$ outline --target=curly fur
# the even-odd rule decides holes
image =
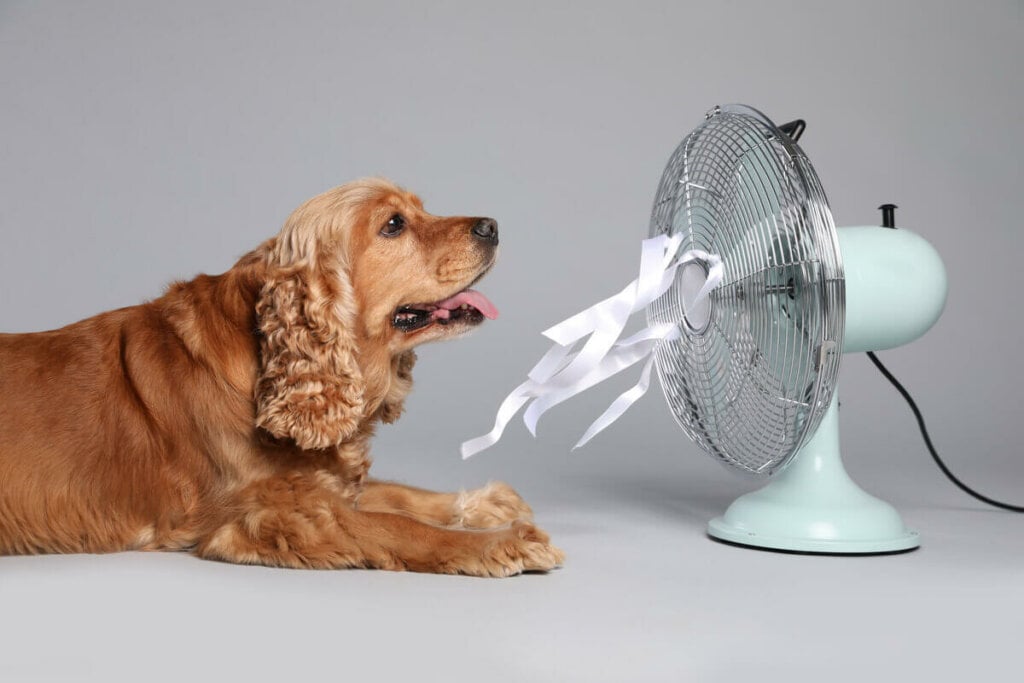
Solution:
[[[440,300],[475,280],[493,264],[495,247],[472,237],[475,218],[430,216],[416,197],[382,180],[372,178],[333,189],[306,202],[289,217],[280,233],[242,258],[226,273],[173,284],[158,300],[105,313],[48,333],[0,334],[0,410],[6,425],[0,432],[0,553],[97,552],[191,548],[200,556],[230,561],[296,567],[371,567],[497,576],[556,566],[563,557],[532,524],[530,507],[508,486],[494,483],[476,492],[438,493],[369,479],[369,442],[377,423],[398,420],[411,384],[415,345],[456,335],[455,326],[431,326],[409,334],[394,329],[390,318],[400,305]],[[408,221],[402,238],[380,237],[380,227],[398,212]]]
[[[352,309],[337,304],[339,296],[324,277],[305,267],[298,269],[281,269],[268,278],[256,307],[260,330],[261,372],[257,386],[257,425],[278,437],[292,439],[302,449],[322,449],[337,445],[353,435],[363,418],[362,375],[356,359],[356,344],[349,325],[340,320],[338,312]]]

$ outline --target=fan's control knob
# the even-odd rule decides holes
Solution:
[[[895,220],[894,215],[897,205],[891,203],[887,203],[880,206],[879,208],[882,212],[883,219],[882,222],[882,227],[891,228],[895,229]]]

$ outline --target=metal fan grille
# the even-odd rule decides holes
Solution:
[[[656,358],[659,378],[671,410],[683,430],[710,454],[730,465],[757,475],[769,475],[785,466],[819,422],[829,404],[838,377],[845,311],[845,289],[837,235],[825,195],[813,168],[800,148],[757,110],[733,104],[713,109],[705,122],[684,139],[669,160],[656,195],[649,234],[684,234],[679,253],[696,248],[722,257],[724,264],[724,281],[710,294],[707,325],[689,325],[685,318],[678,270],[675,285],[647,308],[650,321],[680,323],[683,335],[658,347]]]

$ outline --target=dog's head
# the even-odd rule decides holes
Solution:
[[[486,297],[470,288],[495,262],[498,240],[497,223],[491,218],[439,217],[427,213],[418,198],[386,181],[373,179],[347,184],[310,199],[291,214],[280,234],[261,248],[268,274],[257,306],[260,335],[261,371],[256,390],[257,424],[278,438],[292,438],[301,448],[318,449],[339,444],[352,435],[369,412],[379,411],[384,420],[396,419],[408,383],[414,345],[459,335],[498,313]],[[373,396],[367,396],[367,382],[374,386]]]
[[[368,337],[381,340],[394,353],[404,351],[424,342],[457,335],[496,315],[497,311],[485,296],[469,288],[487,272],[495,261],[498,242],[497,224],[493,219],[477,217],[438,217],[427,213],[418,197],[389,185],[371,185],[372,197],[360,203],[349,235],[350,275],[361,315],[360,323]]]

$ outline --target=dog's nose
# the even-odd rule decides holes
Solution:
[[[472,234],[477,237],[493,244],[498,244],[498,224],[493,218],[481,218],[475,223],[471,229]]]

